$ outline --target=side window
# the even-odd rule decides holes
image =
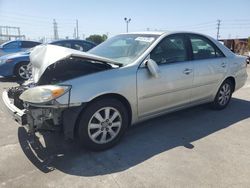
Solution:
[[[83,51],[87,51],[93,48],[95,46],[93,44],[89,43],[83,43]]]
[[[76,50],[83,51],[84,51],[84,50],[83,46],[77,43],[72,43],[72,48]]]
[[[69,42],[53,42],[55,43],[50,43],[58,46],[66,47],[67,48],[71,48],[71,43]]]
[[[193,55],[193,59],[197,60],[202,59],[207,59],[211,58],[224,57],[224,56],[221,51],[217,48],[207,39],[203,37],[199,36],[190,36],[190,39],[192,47]]]
[[[184,38],[180,35],[172,35],[174,36],[169,36],[162,40],[155,48],[151,53],[150,56],[150,58],[154,60],[158,64],[162,64],[169,63],[186,61],[188,58],[187,50],[185,46]]]
[[[8,43],[3,46],[3,48],[7,49],[18,48],[20,47],[20,42],[18,41],[14,41],[9,43]]]
[[[40,43],[29,41],[22,41],[21,44],[21,48],[31,48],[36,46],[40,44]]]

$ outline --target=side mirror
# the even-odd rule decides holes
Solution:
[[[151,75],[156,78],[159,78],[159,74],[160,72],[159,67],[155,61],[151,59],[148,59],[146,63],[146,65]]]

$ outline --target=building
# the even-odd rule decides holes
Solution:
[[[249,50],[248,47],[248,39],[246,38],[241,38],[237,39],[222,39],[218,41],[224,42],[222,43],[235,53],[243,55],[248,55]]]

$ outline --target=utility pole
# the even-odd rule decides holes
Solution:
[[[125,16],[124,20],[126,23],[126,31],[128,34],[128,24],[130,23],[131,19],[132,18],[126,18]]]
[[[79,39],[79,35],[78,26],[78,19],[76,19],[76,39]]]
[[[74,28],[73,38],[76,39],[76,28]]]
[[[57,23],[55,19],[53,19],[53,24],[54,36],[54,40],[58,40],[59,39],[58,32],[58,27]]]
[[[219,36],[220,32],[219,34],[220,30],[221,20],[218,19],[217,22],[217,29],[216,27],[217,31],[217,41],[219,39],[220,35]]]

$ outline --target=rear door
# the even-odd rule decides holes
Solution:
[[[226,57],[224,55],[218,48],[214,43],[207,38],[203,36],[194,34],[188,34],[190,45],[191,50],[192,48],[192,56],[194,68],[194,75],[193,88],[191,96],[191,101],[199,101],[208,100],[213,94],[218,85],[224,77],[228,65]]]
[[[189,61],[189,54],[187,46],[186,39],[182,34],[176,34],[168,36],[161,41],[150,54],[150,58],[154,60],[158,64],[160,71],[159,76],[160,77],[156,78],[151,75],[146,67],[139,67],[137,74],[137,80],[138,102],[138,111],[139,117],[150,116],[164,111],[183,106],[189,103],[191,94],[193,78],[193,65],[191,61]]]

